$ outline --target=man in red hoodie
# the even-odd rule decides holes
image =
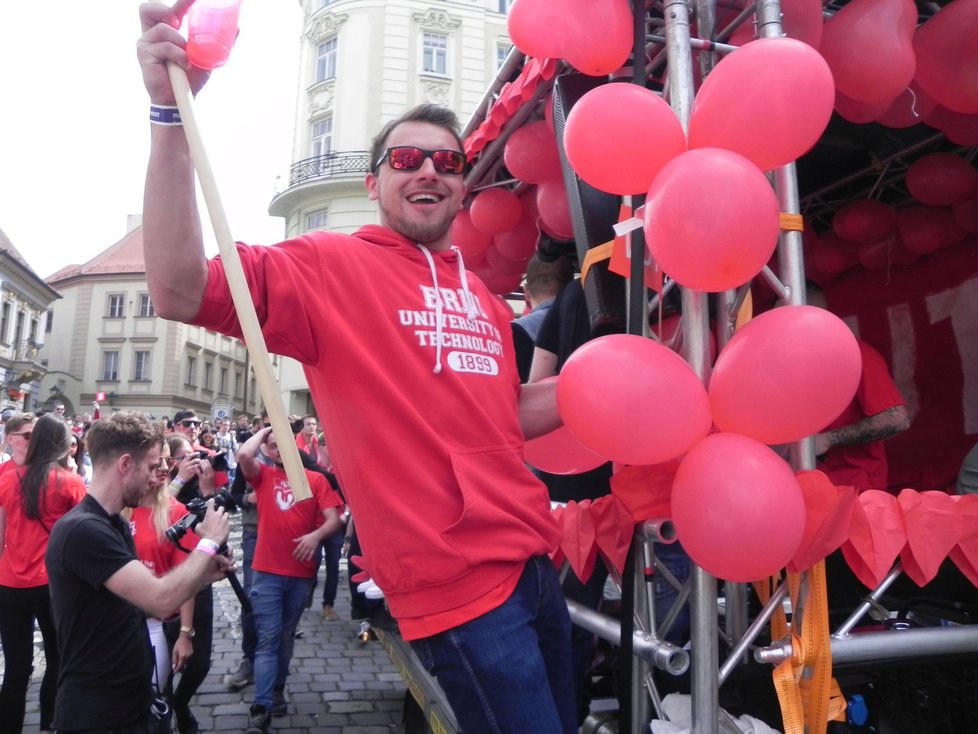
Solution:
[[[569,617],[554,567],[547,557],[560,539],[546,490],[522,462],[522,442],[559,426],[553,383],[519,385],[507,308],[465,267],[459,251],[451,247],[451,224],[463,200],[465,159],[454,113],[425,104],[388,123],[373,141],[365,186],[379,207],[381,226],[367,224],[352,235],[316,231],[270,247],[237,246],[269,349],[302,362],[336,469],[357,524],[367,569],[386,596],[390,611],[421,660],[438,678],[464,731],[551,734],[576,732]],[[158,314],[239,337],[241,332],[220,262],[205,260],[188,146],[180,126],[153,124],[143,214],[144,252],[150,291]],[[171,9],[152,3],[140,8],[144,33],[136,49],[157,122],[175,100],[165,65],[169,61],[187,68],[195,93],[207,76],[189,66],[175,15],[187,6],[181,0]]]

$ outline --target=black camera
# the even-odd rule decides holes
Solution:
[[[206,515],[208,501],[213,498],[215,509],[223,507],[228,514],[238,510],[238,505],[233,496],[226,490],[222,490],[211,497],[198,497],[185,504],[189,513],[165,530],[165,535],[171,542],[178,543],[188,531],[194,528]]]
[[[220,452],[211,456],[207,450],[198,450],[189,454],[187,458],[196,458],[208,460],[214,470],[219,472],[221,471],[225,472],[229,471],[229,465],[226,453]]]

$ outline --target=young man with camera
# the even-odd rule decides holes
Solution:
[[[255,553],[252,563],[252,585],[249,593],[257,636],[254,664],[255,693],[247,734],[262,734],[268,730],[271,715],[285,715],[287,707],[284,690],[293,650],[295,629],[315,584],[317,550],[321,542],[340,527],[338,510],[342,509],[342,500],[330,487],[324,475],[309,470],[305,472],[312,496],[307,500],[297,502],[282,464],[277,441],[270,428],[264,428],[239,448],[238,469],[254,490],[244,498],[258,507],[258,529]],[[269,462],[259,460],[260,451]]]
[[[234,567],[230,559],[216,552],[229,538],[229,522],[223,510],[210,508],[195,530],[201,541],[185,562],[157,579],[137,557],[128,524],[118,516],[123,507],[136,507],[152,487],[156,473],[161,467],[162,434],[144,415],[124,411],[94,423],[86,438],[93,463],[93,478],[85,499],[53,525],[46,555],[53,614],[62,658],[54,724],[58,731],[110,730],[122,733],[147,731],[153,697],[152,672],[154,663],[144,615],[164,616],[193,596],[201,585],[220,580]]]

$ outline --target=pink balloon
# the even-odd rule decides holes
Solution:
[[[857,248],[854,243],[841,238],[832,231],[821,234],[811,254],[811,260],[817,270],[831,277],[835,277],[854,267],[858,263]]]
[[[851,99],[837,91],[835,96],[834,109],[841,117],[852,123],[861,124],[872,122],[887,111],[894,101],[889,98],[869,103]]]
[[[525,442],[523,452],[524,460],[536,469],[558,475],[580,474],[596,468],[607,462],[605,458],[589,450],[577,440],[566,426],[562,426],[554,431],[543,436]]]
[[[822,39],[819,50],[831,69],[838,91],[854,100],[870,103],[894,100],[910,83],[916,66],[912,40],[917,20],[917,10],[913,0],[852,0],[824,23]]]
[[[891,233],[895,228],[896,213],[892,207],[878,200],[870,199],[859,199],[847,203],[837,210],[832,220],[832,229],[839,236],[852,242],[865,243],[877,242]]]
[[[523,126],[516,130],[507,141],[504,148],[504,163],[512,176],[529,183],[540,183],[548,179],[559,178],[562,174],[556,139],[552,131],[542,119]]]
[[[939,10],[917,30],[913,38],[913,47],[917,57],[916,78],[921,87],[942,106],[961,113],[978,113],[978,4],[978,0],[955,0]]]
[[[657,464],[680,456],[709,431],[711,422],[706,392],[701,382],[682,358],[653,340],[634,335],[614,334],[591,340],[575,351],[566,362],[558,378],[557,393],[558,408],[565,424],[578,440],[594,452],[613,461],[635,465]]]
[[[484,190],[474,196],[469,209],[471,220],[474,227],[485,234],[494,235],[511,229],[519,223],[522,215],[522,207],[518,197],[508,189],[496,187]]]
[[[937,152],[923,156],[915,161],[907,170],[906,183],[909,193],[921,203],[938,206],[952,205],[975,200],[978,195],[978,170],[975,166],[959,156],[952,153]]]
[[[940,249],[958,244],[965,239],[966,232],[955,223],[948,208],[927,206],[912,206],[898,212],[897,221],[897,230],[901,243],[909,250],[920,255],[930,254]]]
[[[902,244],[898,236],[892,234],[876,243],[865,243],[859,246],[858,255],[859,262],[864,268],[872,270],[909,265],[918,260],[920,256],[907,250]]]
[[[624,65],[632,50],[634,30],[632,9],[629,0],[603,0],[599,3],[592,0],[565,0],[556,4],[566,15],[575,19],[574,37],[563,49],[562,57],[580,72],[592,76],[606,76]]]
[[[525,271],[525,266],[528,258],[515,259],[508,257],[499,251],[496,246],[491,246],[485,252],[485,262],[488,267],[496,273],[509,276],[518,275],[522,275]]]
[[[788,38],[766,38],[749,43],[722,59],[706,79],[695,98],[689,124],[689,148],[724,148],[741,154],[766,171],[789,163],[805,153],[816,143],[828,124],[832,111],[835,91],[831,71],[819,53],[804,43]],[[745,94],[746,89],[761,91]]]
[[[899,129],[910,127],[923,122],[927,116],[933,112],[937,105],[936,101],[924,92],[915,80],[904,90],[900,93],[885,112],[876,119],[878,123],[887,127]]]
[[[978,114],[959,113],[939,106],[925,120],[926,124],[939,130],[952,142],[958,145],[973,145],[978,144]]]
[[[799,440],[821,430],[839,416],[853,398],[861,376],[861,355],[855,337],[843,321],[826,310],[817,307],[797,305],[776,308],[759,315],[737,331],[718,357],[710,380],[709,393],[715,426],[720,430],[741,433],[767,444],[780,444]]]
[[[539,216],[540,229],[550,236],[560,240],[568,240],[573,238],[573,226],[568,198],[562,180],[553,180],[538,184],[536,192],[536,204]]]
[[[492,241],[490,236],[474,227],[468,210],[460,210],[456,216],[452,226],[452,236],[453,244],[461,249],[463,256],[467,261],[476,259],[488,248]]]
[[[665,272],[683,286],[699,290],[716,292],[736,287],[755,276],[770,259],[776,245],[779,231],[779,210],[776,197],[768,181],[758,168],[745,158],[728,150],[705,148],[684,152],[665,166],[653,182],[648,194],[645,207],[645,234],[653,257]]]
[[[746,436],[719,433],[708,436],[693,447],[681,462],[674,481],[671,506],[678,539],[693,561],[714,576],[736,582],[749,582],[775,574],[788,563],[800,546],[805,530],[805,510],[803,494],[790,466],[768,447]]]
[[[493,270],[488,264],[484,264],[480,267],[472,269],[473,271],[492,293],[500,295],[507,294],[516,291],[519,287],[523,277],[523,273],[505,273]]]
[[[536,250],[540,232],[534,219],[529,219],[524,216],[516,226],[508,231],[497,234],[493,239],[493,243],[501,254],[511,259],[526,261]]]
[[[512,4],[507,17],[508,35],[516,47],[526,55],[543,58],[563,58],[563,49],[572,42],[575,31],[575,19],[569,14],[562,12],[559,6],[549,0],[520,0]]]
[[[675,113],[657,94],[643,87],[626,83],[609,83],[593,89],[580,98],[568,115],[564,132],[564,141],[567,158],[578,175],[590,185],[609,193],[626,195],[646,192],[655,176],[667,162],[686,150],[685,134]]]

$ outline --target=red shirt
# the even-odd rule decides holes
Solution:
[[[40,502],[40,520],[28,519],[22,510],[20,480],[26,471],[24,466],[17,466],[16,470],[5,471],[0,478],[0,504],[5,514],[4,551],[0,559],[0,585],[17,588],[27,588],[48,585],[48,576],[44,559],[50,532],[55,522],[85,497],[86,489],[82,477],[76,473],[60,468],[51,469]]]
[[[259,464],[259,476],[248,478],[256,493],[258,516],[258,535],[252,567],[256,570],[291,577],[307,578],[315,576],[317,568],[314,559],[300,561],[293,556],[296,539],[313,531],[323,524],[323,512],[330,508],[342,509],[342,500],[332,489],[323,475],[315,472],[305,471],[313,495],[310,499],[296,502],[284,469]]]
[[[869,443],[833,446],[828,452],[824,461],[820,462],[817,468],[826,473],[835,485],[852,486],[860,492],[870,489],[888,490],[888,467],[883,439]],[[839,417],[828,426],[825,431],[854,423],[866,417],[875,415],[889,408],[905,404],[905,400],[891,377],[888,366],[880,353],[862,340],[858,340],[862,358],[862,374],[855,397]]]
[[[132,509],[129,525],[138,558],[155,576],[161,577],[185,559],[188,554],[182,551],[178,546],[163,535],[158,534],[152,518],[152,508],[137,507]],[[169,496],[168,527],[188,514],[186,507],[174,498]],[[179,542],[183,547],[192,550],[196,545],[199,539],[191,529]],[[174,610],[167,618],[175,616],[179,610]]]

